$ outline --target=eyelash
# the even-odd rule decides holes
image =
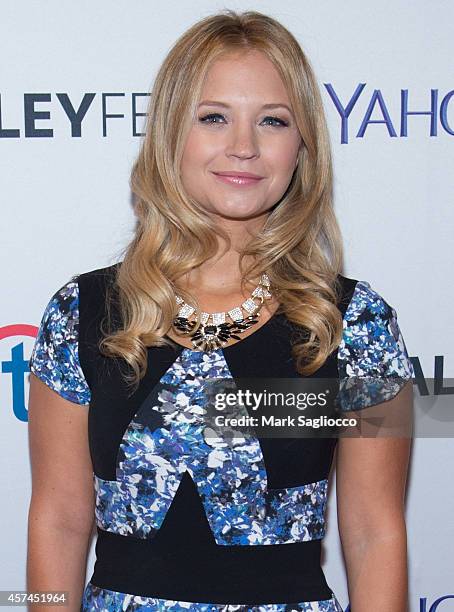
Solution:
[[[211,113],[199,118],[199,121],[202,123],[213,124],[211,125],[215,124],[214,122],[205,120],[216,117],[222,117],[224,116],[219,113]],[[288,127],[289,123],[286,121],[277,117],[272,116],[268,116],[263,119],[271,119],[271,120],[279,122],[279,125],[273,125],[270,127]]]

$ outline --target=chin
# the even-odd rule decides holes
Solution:
[[[256,218],[262,216],[264,213],[264,211],[251,210],[247,210],[229,209],[227,210],[224,209],[220,210],[214,210],[213,212],[216,216],[221,217],[226,219],[237,220],[246,220]]]
[[[248,219],[262,216],[266,211],[261,207],[238,203],[233,203],[229,206],[224,204],[218,207],[215,206],[210,209],[212,213],[221,217],[232,219]]]

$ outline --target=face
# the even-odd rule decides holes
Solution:
[[[240,221],[259,219],[267,216],[270,209],[285,193],[297,164],[301,137],[297,128],[285,87],[276,69],[270,60],[260,52],[253,51],[243,55],[233,54],[226,55],[214,62],[206,77],[196,116],[187,138],[181,165],[181,179],[186,190],[205,210],[216,218]]]

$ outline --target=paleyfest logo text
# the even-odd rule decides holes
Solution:
[[[128,132],[134,137],[144,136],[138,125],[139,119],[147,116],[146,109],[138,110],[138,99],[149,97],[149,93],[139,92],[88,92],[74,97],[66,92],[37,92],[22,94],[22,99],[8,100],[8,107],[21,105],[21,109],[15,111],[14,116],[21,115],[20,126],[8,116],[0,93],[0,138],[6,139],[29,138],[55,138],[52,120],[57,116],[59,125],[66,122],[67,128],[64,135],[74,138],[82,138],[84,125],[95,113],[99,120],[100,134],[104,137],[109,136],[118,121],[125,122]],[[411,101],[411,96],[408,89],[402,89],[390,98],[389,93],[386,97],[380,89],[365,90],[367,83],[359,83],[351,93],[342,95],[338,94],[331,83],[322,84],[339,116],[340,144],[348,144],[354,131],[354,138],[364,138],[373,125],[375,130],[381,129],[384,137],[409,137],[409,117],[414,121],[426,121],[428,135],[432,137],[438,136],[438,124],[448,135],[454,135],[454,127],[449,126],[448,109],[454,90],[441,94],[437,88],[427,92],[427,103],[424,108],[417,108]],[[351,116],[355,110],[355,124]],[[142,100],[141,106],[145,108],[146,102]],[[399,110],[391,112],[390,108]]]

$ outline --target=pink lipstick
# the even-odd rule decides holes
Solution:
[[[244,172],[229,171],[227,172],[213,172],[214,175],[220,180],[225,183],[241,186],[245,186],[258,184],[264,177],[255,174]]]

